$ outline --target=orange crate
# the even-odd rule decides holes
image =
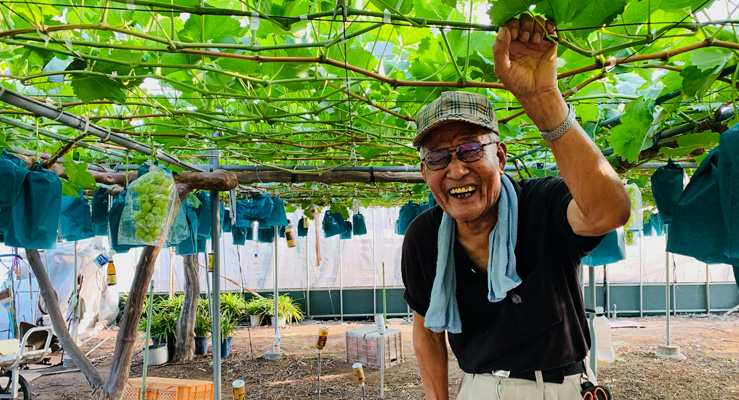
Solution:
[[[189,380],[155,377],[146,377],[146,387],[145,400],[213,400],[213,381],[193,380]],[[123,390],[123,400],[139,400],[141,392],[141,384],[142,378],[130,378]]]
[[[379,369],[381,365],[382,360],[386,369],[403,361],[402,343],[400,331],[395,329],[387,329],[384,338],[384,357],[380,356],[380,344],[381,338],[374,325],[366,325],[351,329],[346,331],[346,360],[349,362],[358,362],[365,366]]]

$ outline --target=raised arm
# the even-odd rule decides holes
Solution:
[[[555,29],[553,22],[523,14],[519,19],[510,19],[499,31],[493,49],[495,72],[499,79],[518,100],[526,113],[540,130],[550,131],[555,129],[566,120],[569,110],[557,85],[556,57],[557,45],[545,39],[545,31],[551,35]],[[604,234],[622,225],[629,219],[630,201],[618,176],[597,147],[576,120],[564,134],[548,142],[557,162],[560,172],[572,194],[574,201],[570,203],[567,213],[569,223],[576,234],[587,236],[596,236]]]
[[[436,333],[424,327],[424,317],[414,311],[413,342],[415,352],[422,380],[426,400],[449,400],[448,387],[448,358],[445,333]]]

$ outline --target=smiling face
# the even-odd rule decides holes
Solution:
[[[421,170],[425,181],[431,190],[435,199],[444,211],[456,220],[458,224],[470,225],[470,227],[493,227],[497,219],[497,204],[501,188],[501,179],[507,158],[505,144],[499,143],[483,147],[484,154],[479,160],[467,163],[459,160],[455,153],[447,166],[439,170],[431,170],[422,161]],[[497,135],[492,135],[484,128],[465,122],[453,121],[440,126],[430,132],[421,147],[421,158],[425,157],[429,152],[441,149],[447,149],[467,142],[476,141],[484,144],[498,140]]]

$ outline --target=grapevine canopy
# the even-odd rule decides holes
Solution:
[[[414,133],[413,118],[420,108],[446,90],[468,90],[485,94],[494,101],[509,152],[523,177],[557,173],[541,167],[554,161],[537,131],[495,76],[490,49],[499,25],[524,11],[544,15],[558,23],[560,89],[575,106],[580,121],[621,174],[646,188],[649,174],[637,169],[642,163],[668,159],[698,163],[717,142],[724,127],[739,122],[736,116],[737,7],[729,0],[538,0],[431,0],[427,1],[393,0],[320,1],[306,0],[170,0],[11,0],[0,3],[0,74],[2,87],[31,96],[193,164],[207,164],[217,150],[222,165],[276,166],[301,174],[326,172],[338,167],[418,167],[418,153],[410,144]],[[396,204],[424,196],[423,184],[264,184],[256,185],[295,204],[341,202],[356,196],[365,204]],[[0,146],[53,153],[81,132],[0,102]],[[102,165],[143,163],[148,157],[89,135],[81,140],[109,151],[77,147],[64,158]],[[68,168],[70,183],[89,187],[80,168]]]

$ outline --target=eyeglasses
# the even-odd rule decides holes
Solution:
[[[452,160],[452,152],[455,152],[458,159],[466,163],[469,163],[477,161],[481,159],[484,153],[484,147],[499,142],[494,142],[482,143],[474,141],[464,143],[444,149],[436,150],[428,153],[422,160],[430,170],[440,170],[446,168]]]

